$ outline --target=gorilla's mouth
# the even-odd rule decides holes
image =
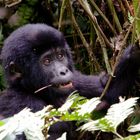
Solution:
[[[71,81],[68,81],[68,82],[56,84],[53,84],[52,86],[58,89],[68,89],[73,87],[73,85]]]
[[[70,81],[66,83],[62,83],[58,85],[58,88],[61,89],[66,89],[74,87],[73,86],[72,82]]]
[[[73,88],[73,85],[71,81],[68,82],[59,84],[51,84],[43,87],[35,91],[34,93],[37,93],[50,87],[54,87],[60,89],[68,89]]]

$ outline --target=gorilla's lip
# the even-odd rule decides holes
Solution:
[[[68,89],[73,87],[73,85],[71,81],[68,81],[68,82],[56,84],[53,84],[53,87],[55,87],[59,89]]]
[[[70,81],[66,83],[63,83],[59,84],[58,88],[61,89],[65,89],[74,87],[73,86],[73,85],[71,81]]]

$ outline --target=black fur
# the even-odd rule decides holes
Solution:
[[[60,32],[53,28],[43,24],[28,24],[18,29],[11,34],[6,40],[3,47],[2,52],[2,60],[6,78],[9,86],[3,93],[0,98],[0,115],[7,117],[11,116],[23,109],[23,108],[28,107],[32,109],[35,112],[41,109],[46,105],[51,104],[56,107],[60,107],[65,101],[65,100],[72,91],[78,90],[80,95],[90,98],[97,96],[100,96],[104,88],[106,82],[108,78],[107,74],[102,73],[96,76],[90,76],[84,75],[79,72],[75,70],[70,50],[68,45],[62,34]],[[138,71],[140,56],[140,49],[136,46],[129,46],[125,51],[125,52],[119,63],[115,72],[115,77],[112,81],[109,89],[107,93],[104,98],[107,102],[111,104],[118,101],[118,97],[121,95],[127,95],[127,93],[134,81]],[[39,93],[35,94],[34,92],[38,89],[42,87],[50,84],[51,77],[51,73],[45,73],[40,65],[39,61],[42,54],[50,50],[51,49],[60,48],[64,50],[66,54],[66,58],[68,62],[67,68],[71,71],[73,75],[72,79],[71,79],[74,87],[71,89],[61,93],[61,90],[57,90],[52,87],[48,87],[47,89],[43,90]],[[50,132],[52,135],[52,139],[61,136],[64,130],[68,132],[70,140],[71,125],[69,128],[69,124],[62,123],[62,125],[59,124],[51,128]],[[65,128],[61,132],[60,126]],[[55,135],[53,138],[53,131]],[[73,126],[72,129],[73,132]]]

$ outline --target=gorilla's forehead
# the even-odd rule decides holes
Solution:
[[[4,54],[3,59],[7,59],[8,57],[13,58],[21,58],[25,56],[27,56],[34,55],[36,51],[37,54],[41,54],[51,48],[64,48],[68,55],[69,54],[71,58],[69,47],[62,33],[54,28],[44,24],[28,24],[22,27],[21,27],[13,32],[6,40],[2,51],[3,53],[1,54]]]
[[[52,47],[62,47],[66,48],[67,47],[65,39],[62,33],[54,28],[44,24],[28,24],[22,27],[21,27],[15,31],[7,38],[5,42],[4,49],[11,51],[19,51],[24,53],[24,51],[27,52],[27,50],[30,51],[36,49],[44,51],[44,48],[46,51],[47,47],[49,49]]]
[[[46,50],[42,55],[42,57],[46,56],[47,55],[56,55],[62,53],[66,53],[67,50],[63,48],[59,47],[53,48],[52,46],[51,48]]]
[[[47,47],[54,46],[52,47],[59,46],[64,46],[65,40],[63,34],[54,28],[44,24],[28,24],[20,28],[15,31],[6,39],[5,44],[11,44],[10,47],[12,44],[14,48],[16,45],[16,48],[21,46],[23,44],[29,44],[26,46],[49,46]],[[7,45],[5,46],[10,46],[8,45]]]
[[[65,40],[63,35],[62,34],[62,33],[55,29],[49,26],[45,25],[46,26],[41,27],[43,26],[39,27],[41,26],[33,26],[32,30],[30,30],[30,33],[28,30],[27,39],[27,40],[31,42],[33,44],[38,46],[41,45],[56,46],[64,46],[64,40]]]

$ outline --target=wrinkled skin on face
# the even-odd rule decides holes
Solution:
[[[75,88],[72,85],[73,72],[70,69],[68,65],[68,59],[65,50],[59,49],[61,48],[57,48],[55,49],[51,49],[43,54],[40,59],[40,68],[41,66],[44,73],[44,77],[45,75],[48,76],[48,74],[51,78],[49,79],[49,83],[50,87],[54,88],[54,90],[58,90],[65,93],[65,92]]]

